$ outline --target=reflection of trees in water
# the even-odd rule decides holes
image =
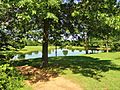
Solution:
[[[73,53],[75,49],[71,49],[71,50]]]
[[[91,50],[90,54],[94,54],[99,52],[99,50]]]
[[[19,54],[18,57],[18,59],[25,59],[25,54]]]
[[[39,51],[35,51],[32,53],[37,54],[39,53]]]
[[[54,53],[55,48],[48,48],[48,52],[50,55],[53,51]]]
[[[33,52],[30,52],[26,54],[31,55],[32,55]]]
[[[82,50],[79,50],[79,52],[82,52]]]
[[[48,54],[51,54],[52,50],[48,50]]]
[[[52,49],[48,49],[48,53],[51,54],[53,50]]]
[[[66,55],[67,57],[68,51],[68,50],[64,50],[62,51],[65,57]]]

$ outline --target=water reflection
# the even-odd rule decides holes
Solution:
[[[82,52],[82,50],[79,50],[79,52]]]
[[[30,52],[26,54],[29,55],[33,55],[31,54],[35,52]]]
[[[71,49],[71,50],[73,53],[75,49]]]
[[[57,56],[56,54],[56,50],[54,49],[49,49],[48,52],[48,57],[61,56],[74,56],[82,54],[85,54],[85,50],[80,50],[70,49],[72,50],[68,49],[57,49]],[[19,59],[28,59],[37,58],[41,58],[42,56],[42,51],[35,51],[30,53],[24,54],[18,54],[13,57],[14,60]],[[103,51],[92,50],[94,51],[91,50],[88,50],[89,53],[99,53]]]
[[[39,51],[35,51],[32,53],[37,54],[39,53]]]
[[[62,51],[65,57],[66,55],[67,57],[68,51],[68,50],[64,50]]]
[[[18,57],[16,58],[21,59],[25,59],[25,54],[18,54]]]
[[[48,49],[48,54],[50,54],[54,51],[52,49]]]

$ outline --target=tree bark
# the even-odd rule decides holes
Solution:
[[[42,63],[41,67],[46,67],[48,64],[48,33],[49,25],[48,20],[44,20],[43,34],[43,38],[42,49]]]
[[[55,45],[55,55],[57,58],[57,45]]]

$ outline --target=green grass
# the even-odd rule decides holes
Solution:
[[[85,48],[80,46],[66,46],[67,49],[72,49],[81,50],[85,50]]]
[[[120,52],[114,52],[110,53],[106,53],[92,54],[77,56],[71,56],[57,57],[53,57],[49,58],[49,67],[48,69],[56,72],[64,77],[69,79],[75,83],[79,84],[84,90],[120,90]],[[41,62],[41,59],[29,59],[31,60],[27,60],[15,61],[14,64],[15,66],[28,65],[36,67],[39,67]],[[27,46],[18,52],[23,53],[28,53],[34,51],[42,51],[42,47],[40,46]],[[71,46],[73,47],[68,47],[66,48],[78,49],[83,50],[83,47],[79,47]],[[56,47],[52,46],[49,46],[49,49],[53,49]],[[22,89],[20,90],[26,90],[30,87],[26,87]]]
[[[13,50],[9,51],[0,51],[0,53],[5,54],[14,54],[18,53],[23,54],[29,53],[37,51],[41,51],[42,53],[42,46],[25,46],[24,48],[18,51],[13,51],[15,50],[11,51]],[[49,46],[48,49],[48,51],[50,51],[54,49],[56,47],[54,46]],[[59,47],[58,46],[58,48],[59,48]]]
[[[65,77],[76,83],[77,83],[83,88],[86,90],[120,90],[120,54],[119,52],[117,53],[105,53],[97,54],[89,55],[85,55],[85,56],[99,59],[99,61],[103,61],[102,65],[101,63],[101,66],[99,62],[95,64],[92,65],[90,62],[89,64],[91,64],[91,66],[90,69],[88,64],[86,64],[85,66],[88,68],[82,70],[86,70],[90,71],[86,73],[88,75],[84,75],[84,73],[73,73],[73,71],[69,70],[64,71],[66,72],[66,75],[63,76]],[[92,76],[92,78],[90,74],[92,74],[91,71],[97,74],[95,75]],[[104,70],[105,69],[107,70]]]
[[[24,48],[18,51],[18,53],[24,53],[22,54],[29,53],[35,51],[42,51],[42,46],[25,46]],[[67,46],[65,48],[69,49],[73,49],[76,50],[74,49],[79,50],[84,50],[84,47],[74,46]],[[48,49],[48,51],[55,49],[55,46],[49,46]],[[59,47],[60,46],[56,47],[59,48]]]
[[[17,52],[24,53],[29,53],[35,51],[42,51],[42,46],[25,46],[24,48]],[[54,49],[56,47],[54,46],[50,46],[48,47],[49,51],[50,49]]]
[[[81,46],[66,46],[65,48],[72,50],[72,49],[75,50],[85,50],[85,47]],[[100,48],[96,47],[89,47],[90,50],[106,50],[106,48],[104,47],[98,47]],[[107,48],[110,50],[111,50],[111,48]]]
[[[18,52],[23,53],[27,53],[35,51],[42,51],[42,46],[26,46]]]
[[[25,84],[25,86],[21,88],[17,89],[20,90],[32,90],[32,87],[29,86]]]
[[[114,53],[109,53],[91,54],[78,56],[56,57],[49,58],[49,70],[55,71],[59,74],[69,79],[75,83],[79,84],[84,90],[120,90],[120,52],[112,52]],[[29,60],[17,61],[15,63],[15,66],[26,65],[34,66],[35,67],[39,67],[40,65],[41,59],[33,59]]]

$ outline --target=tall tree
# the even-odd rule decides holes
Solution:
[[[36,29],[34,30],[40,29],[42,30],[43,37],[42,48],[43,46],[42,51],[42,64],[41,66],[43,67],[47,65],[48,63],[48,44],[49,38],[48,38],[50,30],[50,28],[52,25],[52,23],[57,22],[58,22],[58,18],[57,15],[59,12],[59,6],[61,2],[59,1],[61,0],[40,0],[42,1],[36,0],[32,0],[34,1],[29,0],[25,1],[27,0],[21,0],[18,4],[21,9],[21,5],[23,7],[25,11],[22,12],[25,16],[27,12],[28,16],[29,14],[30,19],[29,21],[31,20],[32,21],[34,20],[33,24],[34,23],[32,30],[33,29],[34,29],[35,25],[36,27]]]

